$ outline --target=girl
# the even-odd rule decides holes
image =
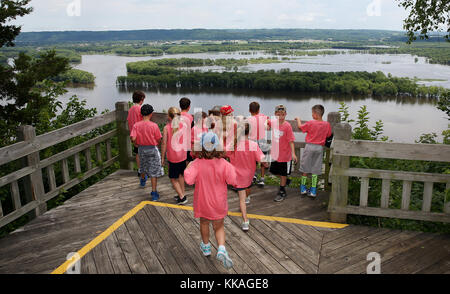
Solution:
[[[225,247],[225,240],[224,219],[227,215],[228,211],[227,192],[227,184],[236,185],[236,172],[234,167],[222,157],[224,156],[223,152],[216,151],[221,148],[217,134],[210,132],[203,134],[201,141],[202,151],[195,153],[197,159],[188,166],[184,173],[186,183],[190,185],[195,184],[194,199],[194,217],[200,218],[200,229],[202,240],[200,248],[205,256],[211,256],[211,245],[209,241],[210,233],[209,225],[212,223],[218,246],[217,259],[222,262],[225,268],[231,268],[233,263]]]
[[[250,189],[256,169],[256,163],[261,162],[264,167],[268,167],[267,163],[263,162],[265,157],[259,147],[257,142],[249,140],[249,132],[250,128],[248,122],[244,122],[238,129],[239,140],[237,139],[234,147],[234,151],[228,151],[226,155],[230,158],[230,162],[236,169],[237,182],[236,186],[240,202],[240,209],[242,213],[243,222],[241,227],[243,231],[248,231],[250,223],[247,216],[246,204],[249,204],[250,200],[249,196],[251,191]],[[241,126],[243,126],[243,131]]]
[[[175,107],[171,107],[168,111],[168,122],[163,131],[163,139],[161,149],[162,149],[161,164],[163,167],[166,154],[167,152],[167,157],[169,168],[169,177],[174,188],[178,195],[175,198],[177,204],[186,204],[188,201],[185,195],[185,186],[183,174],[186,168],[187,152],[187,148],[185,148],[183,140],[187,138],[184,133],[188,130],[183,125],[180,118],[181,113],[179,109]]]

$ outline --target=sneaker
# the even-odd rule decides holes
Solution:
[[[140,181],[140,185],[143,189],[146,185],[146,183],[148,179],[148,178],[147,174],[143,180],[141,176]]]
[[[206,257],[211,255],[211,244],[209,243],[205,245],[203,242],[201,242],[200,247],[201,250],[204,256]]]
[[[308,190],[306,186],[307,185],[301,185],[300,189],[301,195],[306,195],[308,194]]]
[[[258,180],[256,174],[253,178],[252,182],[253,184],[257,183]]]
[[[187,196],[186,196],[182,199],[178,197],[177,201],[176,199],[176,204],[181,205],[183,205],[187,203],[188,201]]]
[[[250,221],[246,221],[248,222],[243,222],[241,227],[243,231],[248,231],[249,229]]]
[[[262,177],[259,181],[258,180],[256,184],[261,188],[264,188],[265,186],[265,182],[263,178]]]
[[[179,198],[179,196],[177,195],[173,197],[175,201],[176,199],[176,202]]]
[[[221,261],[224,267],[228,269],[232,267],[233,267],[233,263],[228,253],[224,247],[222,246],[220,246],[218,250],[217,256],[217,260]]]
[[[317,188],[315,187],[311,187],[308,195],[309,197],[316,198],[317,196]]]
[[[248,196],[245,200],[245,204],[248,204],[246,205],[250,204],[250,196]]]
[[[151,192],[152,200],[152,201],[156,201],[155,202],[159,200],[160,196],[158,193],[159,192]]]
[[[279,192],[275,199],[273,200],[276,202],[280,202],[284,201],[287,196],[286,192],[282,191],[279,191]]]

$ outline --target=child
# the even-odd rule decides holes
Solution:
[[[162,137],[158,125],[150,121],[154,110],[151,105],[146,104],[141,107],[141,113],[143,117],[143,120],[135,124],[130,134],[132,142],[138,146],[138,152],[141,168],[140,167],[141,175],[141,187],[145,187],[146,182],[149,176],[151,178],[152,188],[151,197],[152,195],[152,201],[158,201],[160,197],[157,191],[157,178],[163,176],[164,172],[161,163],[161,158],[160,153],[157,147]]]
[[[240,202],[240,209],[242,213],[243,222],[241,227],[243,231],[248,231],[250,223],[247,216],[246,204],[250,204],[250,188],[252,184],[252,180],[256,170],[256,163],[264,161],[265,156],[256,142],[249,140],[249,136],[250,130],[249,123],[245,122],[243,124],[244,132],[242,137],[241,124],[238,131],[239,137],[237,141],[234,151],[227,152],[227,156],[230,158],[230,162],[236,169],[237,182],[236,186]],[[265,163],[262,163],[267,167],[269,166]]]
[[[183,145],[183,135],[186,131],[184,126],[180,119],[181,114],[179,109],[175,107],[171,107],[168,111],[168,122],[163,131],[163,139],[161,149],[162,153],[161,160],[161,164],[163,167],[166,153],[169,166],[169,177],[174,188],[178,195],[175,198],[177,204],[186,204],[188,200],[185,195],[184,172],[186,168],[186,162],[187,156],[186,149]]]
[[[247,119],[250,124],[250,132],[249,136],[250,140],[257,142],[259,147],[266,156],[270,150],[270,146],[267,142],[266,137],[266,133],[268,117],[260,113],[260,104],[256,102],[252,102],[249,106],[249,111],[252,116]],[[259,181],[257,180],[256,172],[253,180],[259,187],[263,188],[265,185],[265,168],[262,164],[261,169],[261,177]]]
[[[272,138],[271,159],[272,161],[270,169],[271,173],[280,177],[280,189],[278,194],[274,200],[276,202],[282,202],[287,196],[285,188],[289,183],[287,177],[291,172],[291,160],[297,163],[297,158],[295,154],[294,145],[295,138],[293,133],[292,126],[285,120],[287,112],[286,111],[286,106],[280,105],[275,108],[275,116],[279,119],[275,120],[269,120],[269,128],[272,129]]]
[[[301,195],[307,195],[314,198],[317,196],[317,188],[318,176],[322,174],[323,154],[323,147],[327,138],[331,136],[332,132],[330,124],[322,119],[325,110],[322,105],[315,105],[312,109],[312,114],[313,120],[302,125],[300,118],[296,118],[297,123],[300,130],[307,133],[306,140],[306,145],[301,162],[300,170],[303,174],[301,182]],[[306,186],[307,174],[312,174],[312,182],[310,190]]]
[[[207,119],[207,114],[204,112],[196,112],[194,116],[194,125],[192,129],[191,130],[191,151],[192,149],[191,155],[194,159],[193,153],[196,151],[201,151],[200,143],[203,133],[207,133],[208,129],[205,124],[205,120]]]
[[[191,103],[190,99],[183,97],[179,102],[180,107],[181,111],[181,115],[184,122],[189,128],[193,128],[193,123],[194,117],[190,114],[189,114]],[[191,158],[190,150],[187,150],[187,164],[193,160],[192,156]],[[190,132],[189,135],[190,137]]]
[[[129,109],[127,121],[128,121],[129,131],[131,132],[135,123],[141,121],[142,121],[143,118],[141,114],[141,107],[145,99],[145,94],[141,91],[135,91],[132,97],[134,105]],[[140,177],[140,169],[139,171],[140,166],[138,152],[138,148],[136,144],[133,144],[133,153],[135,154],[137,166],[138,168],[138,177]]]
[[[233,116],[234,110],[231,106],[225,105],[220,109],[221,115],[221,123],[222,129],[220,133],[219,138],[223,138],[224,151],[234,151],[234,144],[237,133],[237,123]]]
[[[237,185],[235,168],[223,158],[223,152],[219,152],[219,139],[217,135],[211,131],[203,135],[201,140],[202,152],[195,152],[197,159],[188,166],[184,173],[186,183],[192,186],[195,182],[194,199],[194,218],[200,218],[200,229],[202,240],[200,247],[205,257],[211,255],[210,233],[209,224],[212,223],[218,246],[217,259],[221,261],[226,268],[231,268],[233,263],[225,247],[225,240],[224,219],[227,215],[228,211],[227,192],[227,184],[232,185]]]

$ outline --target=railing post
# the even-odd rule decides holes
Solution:
[[[127,102],[117,102],[115,106],[116,106],[116,117],[118,136],[119,158],[120,165],[120,169],[133,170],[133,163],[129,160],[132,156],[131,144],[129,134],[130,136],[130,132],[128,129],[127,118],[129,107]]]
[[[25,199],[26,203],[30,202],[34,200],[38,201],[42,200],[45,193],[41,168],[24,178],[24,187]],[[17,130],[17,137],[19,141],[25,141],[31,144],[36,137],[35,128],[31,126],[26,125],[24,126],[19,126]],[[22,161],[22,167],[31,166],[39,166],[40,161],[39,151],[26,156]],[[28,215],[31,218],[44,214],[47,210],[47,204],[42,202],[35,210]]]
[[[333,211],[333,208],[338,207],[343,208],[347,206],[348,198],[348,184],[349,176],[340,176],[338,170],[341,169],[349,169],[350,160],[349,156],[341,156],[333,155],[332,166],[332,191],[330,197],[329,203],[330,221],[338,223],[346,223],[347,214],[343,213],[337,213]],[[342,123],[334,125],[334,140],[344,140],[348,141],[351,139],[352,131],[351,126],[347,123]]]
[[[325,168],[324,183],[324,187],[325,191],[330,191],[330,185],[331,181],[330,177],[331,159],[332,161],[331,152],[328,148],[325,151]],[[341,114],[338,112],[329,112],[327,120],[330,124],[333,132],[334,134],[334,128],[337,124],[341,123]]]

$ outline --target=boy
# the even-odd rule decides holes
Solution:
[[[295,137],[291,125],[285,120],[287,112],[286,111],[286,106],[280,105],[275,108],[275,115],[278,120],[269,120],[269,127],[272,131],[272,140],[271,157],[272,161],[270,169],[271,173],[280,177],[280,189],[274,201],[279,202],[283,201],[287,196],[285,188],[288,183],[287,177],[291,172],[291,160],[297,163],[297,158],[295,154],[294,145]]]
[[[325,111],[324,107],[321,105],[315,105],[312,109],[312,114],[313,120],[301,125],[301,119],[297,117],[296,119],[299,128],[302,132],[307,133],[306,140],[306,146],[301,161],[300,172],[303,172],[301,183],[301,195],[307,195],[314,198],[317,196],[317,188],[318,176],[322,174],[323,154],[323,147],[325,144],[327,138],[331,136],[332,132],[330,124],[322,119]],[[312,174],[312,182],[310,190],[306,186],[307,174]]]
[[[190,99],[183,97],[179,102],[180,107],[181,111],[181,116],[182,120],[190,130],[193,126],[193,119],[194,121],[193,115],[189,114],[191,103]],[[189,164],[189,162],[193,161],[193,159],[190,153],[191,150],[186,150],[187,154],[187,164]],[[189,134],[190,136],[190,131]]]
[[[141,167],[141,187],[145,187],[146,182],[149,176],[151,178],[152,188],[151,197],[152,195],[152,201],[158,201],[160,196],[157,191],[157,178],[164,175],[164,171],[161,165],[161,155],[157,147],[162,137],[161,133],[157,124],[150,121],[154,110],[151,105],[146,104],[141,107],[141,113],[143,117],[142,121],[136,123],[133,128],[130,135],[132,142],[138,146],[138,151]]]
[[[141,91],[135,91],[132,97],[134,105],[129,109],[127,121],[128,121],[129,131],[131,132],[133,129],[134,124],[140,121],[142,121],[143,118],[141,114],[141,107],[145,99],[145,94]],[[138,153],[138,148],[136,144],[134,144],[133,147],[133,153],[135,154],[137,166],[138,168],[138,177],[140,177],[140,165]]]
[[[270,146],[267,142],[266,137],[266,133],[268,117],[260,113],[260,104],[256,102],[252,102],[249,106],[249,111],[251,115],[248,119],[250,126],[250,130],[249,139],[253,141],[257,142],[259,147],[266,156],[270,150]],[[265,184],[265,168],[263,164],[261,167],[261,177],[259,181],[257,181],[257,175],[254,176],[253,180],[259,187],[264,188]]]

